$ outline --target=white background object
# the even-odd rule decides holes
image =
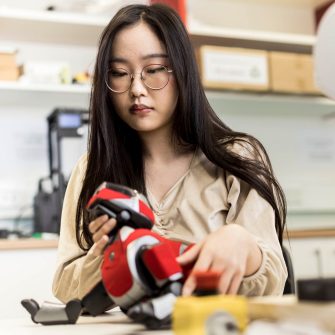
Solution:
[[[314,50],[315,64],[315,76],[316,82],[320,90],[326,95],[335,100],[335,4],[333,4],[326,12],[322,18],[318,29],[316,42]]]

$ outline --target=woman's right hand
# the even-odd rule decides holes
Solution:
[[[91,232],[94,243],[91,249],[92,254],[96,256],[99,256],[103,254],[103,251],[109,239],[108,235],[111,230],[116,226],[116,221],[114,218],[108,219],[108,215],[103,215],[98,217],[94,220],[90,222],[88,227],[90,232]]]

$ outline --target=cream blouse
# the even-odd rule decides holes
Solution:
[[[202,152],[197,152],[187,173],[169,190],[160,203],[155,200],[152,194],[148,191],[148,199],[154,210],[156,221],[153,230],[165,237],[187,243],[199,242],[207,235],[215,231],[224,224],[238,224],[242,226],[250,233],[254,235],[262,252],[262,264],[256,273],[243,279],[238,293],[250,296],[269,295],[282,295],[287,275],[287,271],[275,229],[275,220],[273,208],[253,189],[246,183],[219,168],[209,161]],[[93,256],[91,251],[85,252],[77,245],[75,234],[75,218],[77,202],[80,193],[85,172],[87,159],[85,154],[79,161],[73,171],[67,188],[63,207],[60,236],[58,250],[58,262],[53,284],[53,294],[64,303],[75,298],[82,298],[101,278],[99,268],[102,261],[102,256],[98,257]]]

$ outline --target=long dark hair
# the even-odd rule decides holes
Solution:
[[[192,45],[187,32],[179,16],[167,6],[156,4],[151,6],[141,5],[130,5],[120,9],[104,30],[101,36],[95,67],[90,105],[90,131],[88,149],[87,168],[77,207],[76,218],[76,234],[77,242],[83,250],[88,250],[93,243],[92,237],[88,229],[89,217],[86,211],[85,206],[97,187],[104,181],[108,181],[126,185],[146,194],[141,141],[137,133],[121,120],[118,116],[109,95],[108,89],[105,84],[105,76],[108,70],[112,44],[116,34],[125,27],[135,24],[141,20],[150,26],[166,47],[171,67],[174,71],[176,83],[179,93],[173,125],[173,142],[193,147],[199,147],[210,161],[249,184],[271,205],[275,213],[275,227],[281,244],[286,215],[286,204],[284,195],[280,186],[274,176],[268,156],[262,144],[253,137],[247,134],[233,131],[222,122],[212,109],[205,95],[200,79]],[[254,159],[243,157],[231,150],[231,145],[238,143],[247,148],[251,147],[258,158]]]

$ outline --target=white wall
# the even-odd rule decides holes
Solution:
[[[37,181],[41,178],[49,175],[47,137],[47,123],[46,118],[52,111],[54,107],[50,101],[43,105],[43,99],[48,100],[47,94],[37,95],[31,94],[30,99],[26,106],[9,104],[5,104],[3,99],[0,105],[0,156],[1,160],[0,169],[0,219],[9,218],[18,218],[22,213],[24,217],[31,216],[33,196],[37,191]],[[85,132],[84,138],[63,139],[62,146],[63,171],[68,177],[74,165],[80,156],[86,149],[86,141],[87,137]],[[51,97],[57,107],[83,107],[88,108],[82,98],[77,100],[75,96],[66,98],[66,95],[59,98],[59,103],[57,103],[57,94]]]
[[[263,143],[269,154],[276,175],[284,189],[287,198],[289,211],[288,222],[288,229],[303,228],[317,228],[334,227],[335,219],[335,120],[329,117],[334,110],[335,105],[317,99],[298,97],[280,97],[261,95],[256,96],[248,95],[239,97],[233,94],[233,98],[220,99],[218,95],[213,93],[208,95],[214,109],[227,124],[235,130],[245,131],[255,136]]]
[[[290,253],[293,265],[295,280],[317,277],[335,277],[335,239],[330,237],[326,237],[322,238],[299,238],[283,241]]]

